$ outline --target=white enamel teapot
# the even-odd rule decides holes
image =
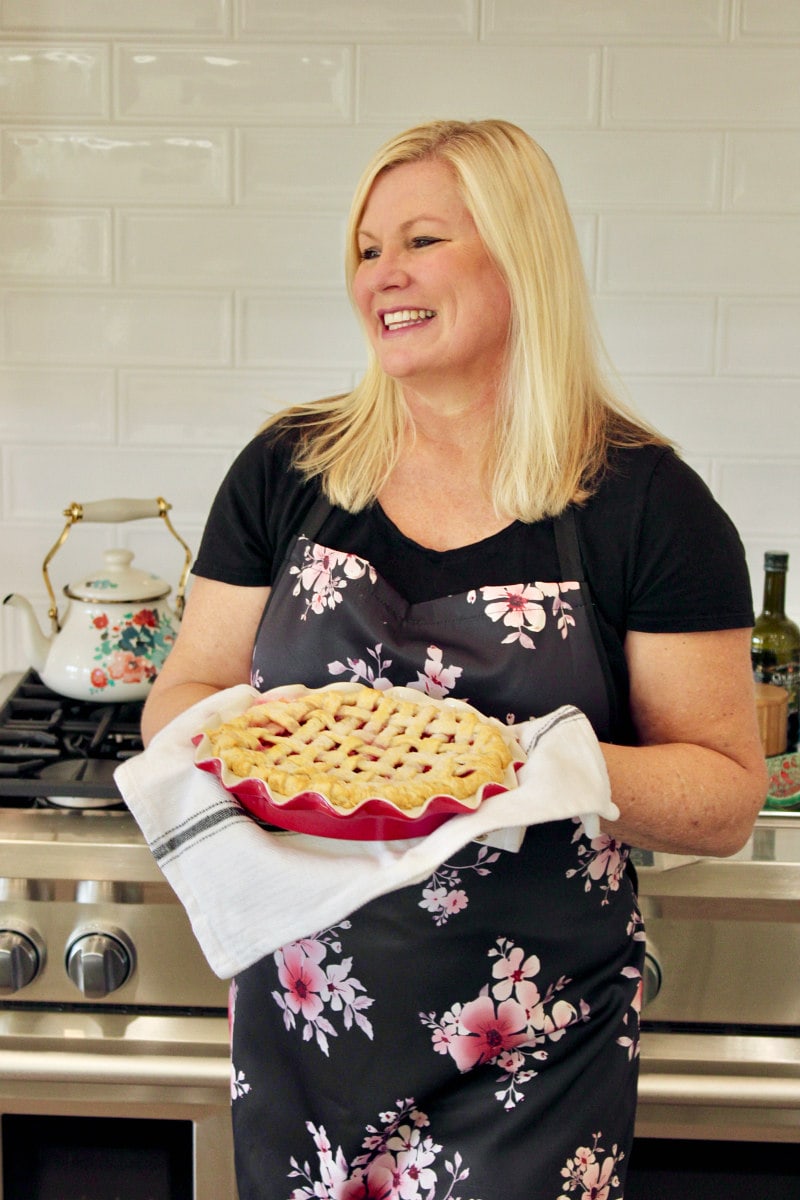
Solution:
[[[30,601],[14,593],[5,597],[2,603],[16,607],[22,614],[25,649],[30,663],[47,687],[59,694],[81,700],[112,702],[143,700],[174,643],[184,607],[184,593],[192,554],[167,517],[171,506],[161,497],[154,500],[116,499],[72,504],[62,514],[68,518],[62,533],[45,558],[42,569],[50,601],[51,635],[43,635]],[[116,523],[159,516],[183,548],[185,557],[173,609],[165,603],[172,587],[149,572],[132,567],[133,552],[120,548],[107,550],[101,567],[62,588],[68,602],[60,617],[48,570],[51,559],[64,543],[73,525],[80,522]]]

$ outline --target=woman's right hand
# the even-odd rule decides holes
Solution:
[[[160,671],[145,704],[142,720],[142,735],[146,746],[157,732],[181,712],[211,693],[249,681],[252,651],[258,626],[270,591],[267,587],[239,587],[196,576],[193,582],[176,642]]]

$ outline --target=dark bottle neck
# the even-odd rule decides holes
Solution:
[[[778,616],[785,616],[786,571],[767,570],[765,574],[763,605],[763,613]]]

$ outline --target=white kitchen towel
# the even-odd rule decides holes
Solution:
[[[475,812],[455,816],[424,838],[379,842],[332,839],[269,831],[251,818],[213,775],[196,767],[193,737],[221,711],[229,717],[254,703],[259,694],[245,684],[208,697],[177,717],[153,739],[146,750],[116,768],[115,779],[163,874],[187,912],[196,937],[211,968],[221,978],[229,978],[290,941],[309,936],[344,919],[363,904],[383,894],[422,881],[465,844],[496,830],[512,829],[562,819],[581,818],[589,837],[599,836],[599,816],[614,821],[620,813],[612,801],[604,759],[591,725],[578,709],[567,706],[513,728],[527,756],[517,788],[486,799]]]

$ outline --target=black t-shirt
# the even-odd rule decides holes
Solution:
[[[658,633],[705,631],[751,626],[754,620],[748,571],[738,533],[701,478],[668,447],[649,446],[616,451],[597,491],[575,514],[582,558],[623,711],[628,690],[623,645],[627,630]],[[320,543],[365,558],[388,583],[411,604],[483,587],[560,579],[552,519],[529,524],[517,521],[497,534],[466,547],[441,552],[425,549],[404,536],[376,504],[356,515],[334,507],[316,537]],[[240,453],[221,485],[210,514],[193,571],[197,575],[241,586],[269,586],[285,552],[320,492],[318,481],[306,482],[291,466],[293,435],[273,431],[256,436]]]

